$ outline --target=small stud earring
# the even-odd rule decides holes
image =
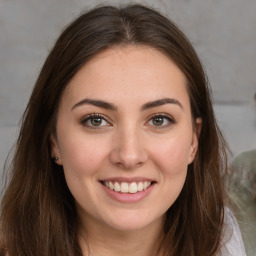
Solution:
[[[53,157],[53,161],[56,162],[58,161],[58,157]]]

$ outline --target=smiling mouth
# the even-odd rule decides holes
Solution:
[[[102,181],[102,184],[111,190],[122,193],[133,194],[145,190],[153,184],[154,182],[149,181],[131,182],[132,183],[113,181]]]

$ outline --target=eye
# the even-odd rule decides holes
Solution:
[[[82,126],[83,125],[90,128],[98,128],[106,126],[110,126],[110,125],[102,115],[98,114],[91,114],[86,116],[82,119],[81,124],[82,122]]]
[[[175,123],[173,119],[169,116],[165,114],[158,114],[151,117],[151,118],[148,123],[150,125],[157,127],[168,127],[170,125]]]

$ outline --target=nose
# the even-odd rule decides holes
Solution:
[[[148,159],[148,155],[143,141],[137,128],[127,128],[123,130],[118,132],[113,140],[112,150],[110,154],[110,161],[115,165],[125,169],[126,170],[131,170],[136,168],[144,164]]]

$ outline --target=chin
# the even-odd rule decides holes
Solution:
[[[142,213],[134,212],[136,213],[123,213],[122,216],[120,215],[115,216],[114,218],[105,222],[108,226],[117,231],[136,231],[152,226],[159,225],[159,224],[163,218],[163,216],[159,217],[148,216]]]

